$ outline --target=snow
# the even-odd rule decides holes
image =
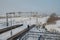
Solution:
[[[23,23],[24,26],[20,27],[17,28],[12,30],[13,34],[12,32],[12,36],[26,28],[28,24],[31,25],[36,24],[36,23],[38,20],[38,23],[39,25],[41,21],[41,24],[46,23],[46,22],[48,18],[49,17],[45,17],[41,18],[43,17],[39,18],[38,19],[37,21],[36,19],[38,18],[34,17],[29,17],[23,18],[25,17],[21,17],[19,18],[9,18],[9,26],[8,27],[11,26],[11,25],[19,24]],[[11,31],[11,30],[2,34],[0,34],[0,40],[5,40],[10,37],[11,37],[11,33],[10,35]],[[4,23],[5,24],[6,24],[6,19],[1,19],[0,21],[2,22],[1,26],[0,24],[0,29],[6,28],[7,26],[2,24]],[[12,20],[12,24],[11,23]],[[37,29],[36,31],[38,31]]]
[[[49,17],[48,16],[47,17],[39,18],[38,21],[39,22],[43,23],[42,24],[46,23],[46,22]]]
[[[39,26],[41,27],[39,28],[35,27],[33,28],[29,31],[38,32],[46,32],[44,31],[46,30],[41,28],[43,26]]]
[[[9,25],[10,26],[6,26],[6,19],[0,19],[0,29],[7,28],[5,27],[10,27],[11,25],[22,24],[23,23],[24,24],[28,24],[26,25],[30,24],[28,25],[36,24],[37,21],[36,20],[37,18],[35,17],[25,17],[27,18],[21,17],[17,17],[19,18],[10,18],[8,19]],[[48,18],[49,17],[44,17],[42,18],[38,18],[38,23],[40,24],[41,21],[42,25],[44,23],[46,23],[46,21]]]
[[[21,24],[26,20],[29,18],[23,18],[19,17],[21,18],[9,18],[8,20],[9,26],[6,26],[6,19],[1,19],[0,22],[0,29],[1,29],[12,26],[13,25]]]
[[[24,38],[22,38],[24,40],[25,37],[26,40],[38,40],[40,38],[41,34],[42,36],[41,40],[44,38],[45,40],[49,40],[45,38],[51,38],[53,39],[51,40],[60,39],[59,37],[60,35],[56,34],[51,34],[50,31],[47,35],[46,31],[47,33],[48,31],[43,28],[42,29],[40,25],[40,28],[37,29],[37,26],[33,28],[27,33],[27,37],[26,34]],[[52,39],[48,39],[50,40]],[[51,24],[51,26],[52,26],[52,25]],[[50,33],[50,34],[49,35],[49,33]],[[32,34],[33,34],[33,35],[32,36]]]
[[[46,32],[46,30],[41,28],[41,25],[40,28],[37,29],[37,26],[33,28],[27,33],[27,36],[24,37],[25,38],[26,37],[27,39],[25,40],[39,40],[37,39],[41,36],[39,35],[43,35],[44,34],[39,32]],[[41,29],[41,30],[40,31],[40,29]],[[28,35],[28,34],[29,34],[30,35]],[[32,35],[33,34],[35,35]],[[23,39],[23,38],[22,38],[22,39]]]
[[[57,19],[56,24],[52,24],[46,25],[46,28],[49,30],[47,31],[51,31],[55,30],[59,32],[60,32],[60,20],[58,20]]]
[[[7,40],[7,38],[11,37],[11,33],[10,35],[11,31],[10,29],[10,31],[0,34],[0,40]],[[20,27],[17,28],[12,30],[12,36],[21,31],[27,27],[25,24],[24,26]]]
[[[57,28],[58,27],[60,27],[60,20],[56,21]]]
[[[30,37],[26,40],[38,40],[38,38]]]

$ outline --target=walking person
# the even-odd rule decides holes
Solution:
[[[38,40],[42,40],[42,35],[40,35],[40,38],[39,36]]]
[[[28,30],[30,26],[28,24],[27,26]]]

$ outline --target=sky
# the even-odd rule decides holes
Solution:
[[[48,13],[46,14],[55,13],[60,14],[60,0],[0,0],[0,14],[2,14],[10,12],[32,12],[30,11],[35,12],[46,13],[44,14]]]

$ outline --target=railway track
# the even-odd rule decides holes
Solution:
[[[28,27],[25,29],[16,34],[6,40],[17,40],[18,38],[22,38],[28,31],[34,27],[36,26],[34,25],[30,26],[28,29]]]

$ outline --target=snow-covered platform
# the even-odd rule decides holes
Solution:
[[[6,28],[0,29],[0,34],[1,34],[10,30],[23,26],[23,24],[19,24],[21,25],[14,25]]]

